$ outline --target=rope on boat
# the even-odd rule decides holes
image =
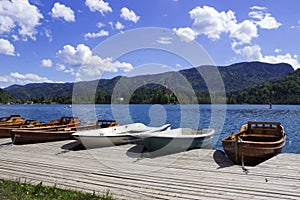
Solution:
[[[245,166],[244,163],[244,156],[243,152],[241,152],[242,154],[242,166],[243,172],[247,175],[249,171]]]

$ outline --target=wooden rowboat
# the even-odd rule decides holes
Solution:
[[[253,166],[258,164],[268,159],[281,152],[281,151],[285,144],[286,138],[283,126],[278,122],[248,122],[246,125],[242,126],[241,131],[226,137],[222,140],[222,144],[225,151],[229,158],[236,164]]]
[[[37,125],[43,124],[38,120],[26,120],[24,124],[18,125],[1,126],[0,127],[0,138],[9,138],[10,136],[10,131],[17,128],[32,128],[36,126]]]
[[[8,117],[1,117],[0,120],[0,127],[5,126],[9,126],[20,125],[25,124],[26,120],[19,115],[11,115]]]
[[[7,125],[0,125],[0,138],[7,138],[11,137],[10,131],[15,129],[36,131],[53,130],[68,128],[76,127],[80,126],[81,122],[77,117],[67,116],[62,116],[61,118],[57,118],[53,119],[46,123],[42,123],[38,120],[26,120],[22,118],[18,115],[14,115],[14,119],[17,119],[14,121],[18,121],[21,122],[22,120],[22,123],[18,123]]]
[[[46,129],[39,129],[38,127],[25,129],[24,128],[14,129],[10,131],[11,138],[13,144],[28,144],[37,143],[48,142],[66,140],[70,140],[74,139],[72,135],[73,133],[83,131],[85,130],[98,129],[114,126],[117,126],[118,124],[116,121],[112,120],[96,120],[98,121],[86,123],[84,126],[76,126],[62,127],[60,126],[55,128],[53,127]]]

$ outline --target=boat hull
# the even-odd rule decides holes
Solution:
[[[0,138],[9,138],[10,136],[10,132],[11,128],[4,127],[0,127]]]
[[[284,145],[284,141],[279,143],[275,147],[272,145],[269,146],[265,145],[260,147],[259,145],[255,145],[247,143],[238,143],[237,146],[237,156],[236,153],[235,142],[223,142],[223,147],[226,153],[230,159],[231,160],[236,164],[243,165],[254,166],[271,158],[277,154],[281,153],[282,149]]]
[[[106,147],[122,145],[126,144],[139,142],[142,139],[139,139],[139,138],[127,135],[121,135],[117,136],[86,136],[88,137],[82,136],[74,136],[74,138],[80,141],[83,146],[87,149],[99,148]]]
[[[277,123],[278,129],[269,129],[264,127],[259,129],[259,128],[254,129],[250,130],[241,131],[232,135],[233,136],[228,136],[222,140],[222,145],[225,152],[228,156],[235,164],[251,166],[254,166],[271,158],[277,154],[281,153],[283,147],[285,146],[286,136],[282,128]],[[261,123],[262,124],[273,124],[271,123]],[[255,124],[259,124],[257,121]],[[259,130],[259,132],[255,131]]]
[[[194,149],[206,148],[207,149],[213,147],[213,136],[215,132],[213,129],[208,129],[205,131],[198,130],[196,131],[192,129],[175,129],[171,130],[168,130],[155,135],[143,138],[142,143],[148,152],[156,152],[164,154],[169,153],[174,153]]]
[[[87,149],[92,148],[99,148],[125,144],[134,143],[139,143],[142,139],[138,136],[142,133],[148,132],[149,133],[162,131],[167,129],[171,126],[169,124],[158,127],[148,127],[141,123],[134,123],[126,125],[107,128],[104,128],[100,130],[95,130],[79,131],[73,134],[74,138],[80,141]]]
[[[22,144],[42,143],[47,142],[59,141],[66,140],[70,140],[74,139],[72,135],[75,131],[39,131],[25,130],[19,131],[21,130],[12,130],[11,133],[11,137],[13,144],[21,145]]]

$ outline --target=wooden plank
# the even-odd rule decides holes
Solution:
[[[66,151],[62,148],[71,141],[49,143],[18,146],[0,145],[0,177],[5,178],[24,178],[28,181],[38,182],[42,181],[46,184],[56,184],[61,187],[67,187],[82,190],[103,192],[108,189],[119,199],[197,199],[201,198],[210,199],[245,199],[249,198],[260,199],[278,198],[283,199],[300,199],[300,175],[299,170],[296,166],[300,164],[300,156],[293,154],[281,154],[255,167],[247,167],[249,174],[244,173],[240,166],[233,165],[221,152],[212,150],[196,150],[153,158],[143,157],[138,153],[132,155],[129,150],[133,148],[132,145],[77,151]],[[6,143],[0,139],[0,144]]]

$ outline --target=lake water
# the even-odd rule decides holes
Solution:
[[[249,121],[276,121],[281,122],[285,129],[287,136],[287,142],[282,152],[296,153],[300,153],[300,105],[273,105],[271,110],[268,105],[72,105],[72,107],[68,105],[0,105],[0,116],[6,116],[14,114],[18,114],[27,119],[38,119],[45,122],[49,121],[54,118],[58,118],[64,115],[70,116],[71,115],[78,116],[83,122],[92,121],[98,119],[116,119],[121,125],[136,122],[141,122],[147,125],[154,126],[159,126],[168,123],[172,125],[172,128],[185,127],[201,129],[211,127],[217,129],[218,134],[216,138],[216,144],[214,148],[222,150],[221,139],[228,135],[239,130],[241,126]]]

